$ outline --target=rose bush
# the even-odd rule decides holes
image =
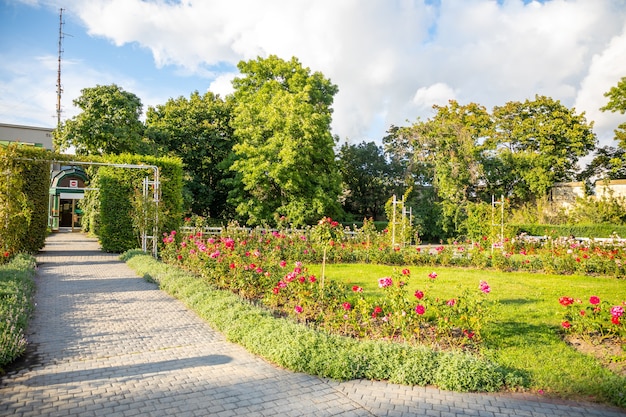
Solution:
[[[413,343],[444,344],[457,347],[472,347],[481,341],[480,332],[487,310],[488,283],[481,281],[474,293],[467,291],[449,300],[441,300],[430,295],[430,287],[436,283],[438,274],[433,271],[423,278],[425,288],[413,300],[407,292],[407,285],[412,276],[408,268],[377,280],[384,296],[374,300],[365,299],[359,286],[350,289],[331,281],[325,283],[309,273],[302,260],[316,261],[321,247],[336,255],[332,259],[344,259],[351,251],[351,247],[364,245],[347,239],[339,242],[343,233],[337,233],[337,223],[325,218],[314,229],[301,232],[266,231],[259,229],[248,230],[232,227],[219,236],[205,235],[199,230],[185,235],[173,231],[163,236],[162,259],[197,274],[219,289],[227,289],[247,299],[262,303],[278,313],[332,332],[362,338],[397,340]],[[442,246],[425,256],[436,257],[449,250]],[[373,251],[384,253],[388,248],[379,241]]]
[[[284,229],[280,230],[246,229],[233,224],[222,230],[221,236],[246,239],[262,244],[264,240],[277,245],[274,249],[282,259],[297,260],[308,264],[328,262],[333,263],[369,263],[395,265],[418,265],[470,267],[485,269],[492,268],[503,271],[528,271],[563,274],[578,274],[611,276],[619,278],[626,277],[626,241],[618,239],[606,241],[580,241],[573,239],[545,237],[540,239],[524,236],[492,242],[486,237],[476,241],[452,242],[446,245],[398,246],[392,248],[384,232],[376,232],[368,221],[360,228],[344,228],[330,218],[323,218],[318,225],[301,230]],[[194,226],[198,223],[189,221],[186,225]],[[197,228],[194,233],[201,232],[202,228]]]
[[[626,304],[626,300],[622,301],[618,304],[603,300],[593,294],[587,301],[577,298],[575,299],[568,296],[563,296],[559,298],[559,302],[564,308],[563,318],[560,325],[567,334],[574,334],[590,341],[598,343],[605,339],[614,338],[626,342],[626,325],[622,318]]]
[[[349,234],[335,221],[324,217],[318,225],[302,230],[244,229],[233,223],[219,235],[205,235],[201,228],[189,233],[172,232],[163,236],[162,256],[165,261],[176,264],[202,277],[218,288],[230,290],[245,298],[261,302],[279,314],[335,332],[361,338],[372,338],[467,347],[474,346],[481,341],[481,329],[489,313],[488,293],[492,289],[482,280],[475,291],[467,291],[445,300],[431,296],[431,287],[437,283],[437,272],[429,273],[412,299],[406,288],[411,277],[408,269],[378,279],[378,285],[384,295],[381,299],[366,299],[358,288],[352,291],[335,282],[327,282],[308,273],[304,264],[330,262],[363,262],[401,265],[456,266],[551,272],[624,276],[624,249],[618,242],[610,243],[581,242],[570,239],[507,239],[492,246],[486,238],[473,242],[454,242],[448,245],[409,247],[390,247],[384,232],[377,233],[365,223],[364,228]],[[578,305],[567,310],[561,326],[569,332],[584,335],[615,336],[623,333],[623,319],[617,314],[610,315],[610,306],[593,296],[584,308],[571,297],[562,297],[560,303],[567,307]]]

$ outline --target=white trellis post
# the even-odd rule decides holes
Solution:
[[[409,225],[412,225],[412,208],[407,208],[405,202],[405,198],[403,195],[402,200],[399,201],[395,195],[393,195],[392,202],[393,209],[392,216],[391,226],[392,240],[392,247],[395,247],[396,243],[396,226],[399,222],[401,225],[400,231],[401,233],[401,238],[398,242],[398,244],[403,246],[407,244],[405,237],[406,235],[406,219],[408,214],[409,221]],[[397,215],[398,205],[400,209],[400,218],[398,221]]]
[[[392,223],[392,248],[395,247],[395,241],[396,215],[396,211],[397,199],[395,193],[393,196],[393,200]]]
[[[495,197],[492,193],[492,228],[498,226],[500,227],[499,240],[501,245],[503,245],[504,239],[504,195],[501,195],[501,199],[498,201],[495,200]],[[500,222],[498,225],[495,220],[496,205],[500,205]],[[494,245],[492,243],[491,248],[492,254]]]

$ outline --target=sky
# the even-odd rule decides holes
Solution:
[[[615,145],[613,131],[626,116],[598,110],[608,101],[604,94],[626,75],[626,0],[215,0],[0,0],[0,123],[47,127],[56,126],[57,81],[60,11],[63,7],[61,79],[62,88],[62,121],[75,116],[80,111],[72,104],[83,88],[114,84],[140,97],[145,109],[166,103],[169,98],[189,97],[193,91],[230,94],[238,62],[275,55],[286,60],[296,57],[308,69],[322,73],[340,88],[333,105],[332,133],[339,137],[341,143],[380,142],[391,125],[405,126],[434,116],[433,105],[444,105],[453,99],[464,105],[473,102],[485,106],[489,111],[510,101],[523,101],[541,94],[555,99],[593,122],[600,146]]]

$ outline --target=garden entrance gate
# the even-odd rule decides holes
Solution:
[[[159,167],[154,165],[105,163],[78,161],[50,161],[53,166],[63,164],[69,169],[63,170],[51,170],[52,174],[56,172],[51,179],[50,189],[49,224],[52,230],[59,230],[59,226],[69,225],[73,228],[80,222],[76,208],[76,200],[82,199],[85,191],[96,190],[98,188],[84,187],[87,176],[78,166],[105,166],[126,169],[135,169],[152,170],[153,178],[145,177],[142,184],[142,197],[146,203],[152,203],[155,208],[152,221],[152,228],[147,220],[148,212],[147,204],[143,204],[144,210],[144,220],[140,226],[142,247],[143,252],[148,252],[148,243],[151,242],[151,250],[154,257],[158,256],[158,207],[160,199],[160,190]],[[73,175],[64,175],[63,172],[71,173]],[[68,206],[66,211],[64,205]]]

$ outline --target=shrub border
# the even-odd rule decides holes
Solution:
[[[25,352],[27,344],[25,336],[27,327],[34,308],[35,280],[36,262],[34,257],[20,253],[7,264],[0,266],[0,276],[5,284],[0,290],[0,301],[3,305],[0,313],[0,375],[4,373],[2,367],[12,362]]]

